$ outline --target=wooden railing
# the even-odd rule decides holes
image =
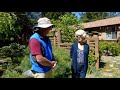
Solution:
[[[59,43],[58,46],[59,47],[70,50],[72,43]]]

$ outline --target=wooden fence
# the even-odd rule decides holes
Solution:
[[[70,50],[70,49],[72,45],[72,43],[59,43],[58,47],[59,45],[59,47],[64,48]]]

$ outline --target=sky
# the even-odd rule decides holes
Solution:
[[[81,12],[71,12],[74,13],[78,18],[79,20],[80,18],[80,13],[83,13]]]

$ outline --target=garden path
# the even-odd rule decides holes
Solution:
[[[116,57],[108,56],[102,56],[100,64],[100,69],[97,71],[90,75],[87,74],[86,78],[120,78],[120,56],[114,56]]]

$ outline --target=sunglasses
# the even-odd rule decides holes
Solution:
[[[78,35],[77,38],[83,38],[83,36],[82,35]]]

